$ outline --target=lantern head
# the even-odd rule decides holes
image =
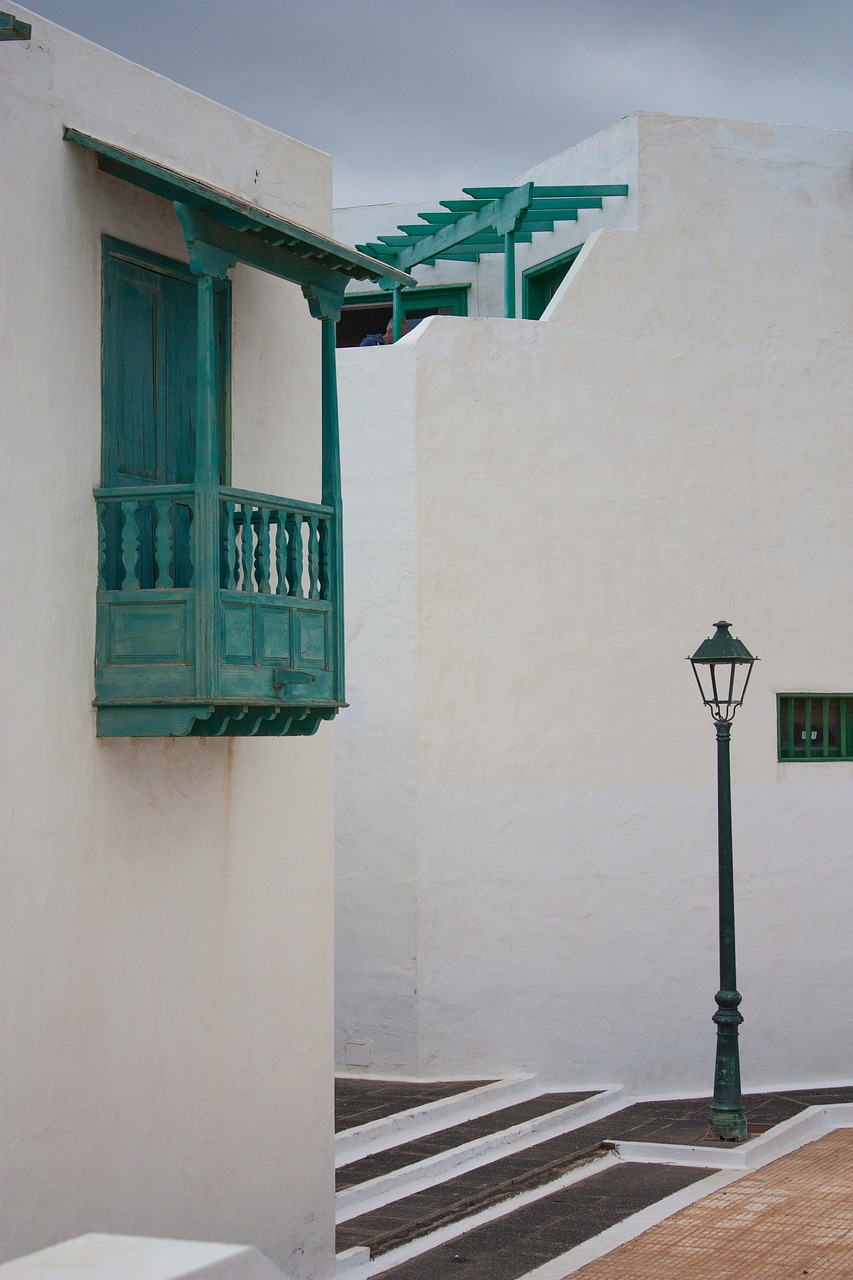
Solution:
[[[740,640],[730,635],[730,623],[722,621],[715,624],[716,630],[714,636],[704,640],[690,660],[704,704],[709,707],[713,720],[719,723],[730,723],[738,707],[742,704],[753,666],[757,659],[752,656]]]

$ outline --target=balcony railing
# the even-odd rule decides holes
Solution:
[[[222,533],[220,584],[223,589],[313,600],[331,600],[331,525],[333,514],[332,508],[303,503],[297,504],[241,490],[222,488],[220,492],[220,526]]]
[[[199,495],[192,485],[96,489],[98,532],[98,624],[96,690],[100,733],[308,733],[340,706],[336,585],[336,509],[223,486],[214,490],[215,516],[206,526],[216,531],[217,547],[198,546],[204,524]]]

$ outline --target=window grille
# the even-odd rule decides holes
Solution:
[[[799,694],[778,694],[778,757],[781,761],[802,760],[853,760],[853,695]]]

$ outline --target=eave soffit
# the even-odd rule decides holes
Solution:
[[[240,261],[308,288],[341,293],[350,280],[368,280],[381,285],[416,285],[414,278],[396,267],[276,215],[244,199],[134,153],[66,126],[63,137],[95,153],[99,169],[172,202],[181,220],[194,270],[193,244],[209,245],[227,260]]]

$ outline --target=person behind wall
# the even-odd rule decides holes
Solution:
[[[381,345],[392,344],[394,340],[393,333],[393,318],[389,321],[384,333],[368,334],[359,344],[360,347],[376,346]],[[402,331],[401,336],[403,336],[409,331],[405,316],[402,321]]]

